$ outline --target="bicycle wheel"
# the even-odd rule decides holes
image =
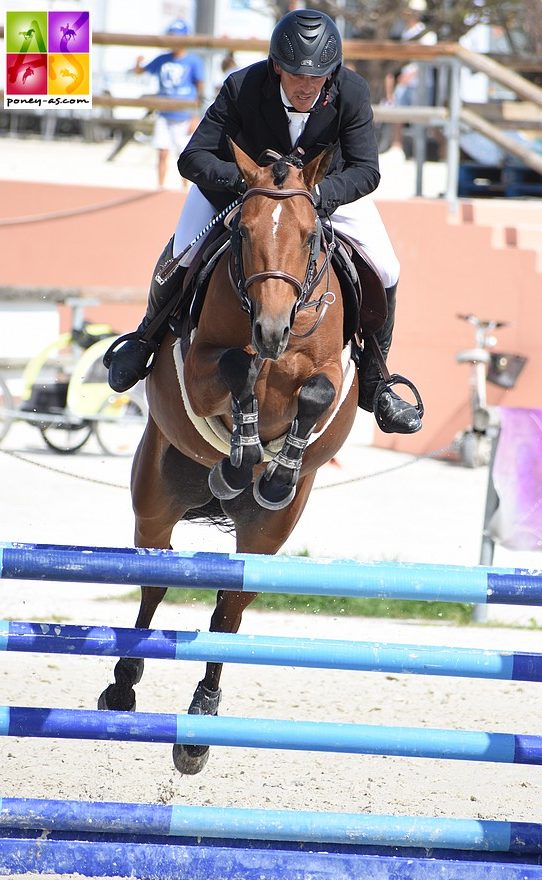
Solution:
[[[127,392],[121,395],[112,393],[102,405],[99,411],[99,418],[95,425],[95,432],[98,443],[105,454],[117,456],[133,456],[136,450],[146,423],[147,409],[146,401],[143,395],[132,392]]]
[[[0,375],[0,442],[4,439],[10,428],[14,420],[12,413],[14,412],[14,402],[13,397],[4,379]]]
[[[94,431],[94,425],[88,421],[79,421],[75,419],[71,422],[64,421],[64,417],[60,417],[58,422],[40,423],[39,429],[43,439],[47,447],[58,453],[65,454],[71,454],[81,449],[89,439]]]

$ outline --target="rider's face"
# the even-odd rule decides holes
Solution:
[[[327,77],[323,76],[311,76],[296,74],[291,74],[282,69],[276,62],[273,62],[275,72],[280,78],[281,84],[288,99],[297,112],[306,112],[310,109],[322,90],[326,81]]]

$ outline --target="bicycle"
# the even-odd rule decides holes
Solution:
[[[487,401],[487,381],[502,388],[509,389],[514,387],[521,372],[527,361],[526,357],[514,354],[489,351],[498,343],[494,332],[508,325],[508,322],[481,319],[473,314],[457,314],[458,318],[473,325],[475,337],[475,346],[457,353],[456,362],[470,364],[469,394],[471,425],[453,440],[461,462],[466,467],[473,468],[488,465],[490,461],[492,448],[492,439],[490,428],[495,425],[495,414]]]
[[[84,318],[84,307],[97,304],[90,300],[68,299],[67,303],[72,309],[71,330],[62,334],[33,357],[25,367],[22,375],[20,397],[17,403],[6,379],[0,374],[0,442],[4,440],[14,422],[23,421],[38,429],[47,447],[58,453],[69,454],[80,450],[94,435],[103,453],[111,455],[133,455],[146,421],[147,406],[142,383],[121,396],[112,391],[107,383],[107,373],[102,362],[103,355],[117,334],[110,325],[87,322]]]

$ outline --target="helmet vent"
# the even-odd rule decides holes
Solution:
[[[294,62],[295,58],[295,52],[294,47],[287,33],[282,33],[280,37],[279,47],[279,51],[285,61]]]
[[[321,29],[324,24],[322,17],[314,14],[310,15],[307,15],[300,11],[296,15],[296,20],[299,27],[309,30],[317,31]]]
[[[324,65],[328,64],[332,62],[336,59],[338,54],[337,47],[337,42],[335,36],[330,36],[326,42],[324,47],[320,56],[320,63]]]

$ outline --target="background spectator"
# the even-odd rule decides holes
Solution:
[[[143,56],[137,58],[134,72],[138,74],[149,73],[157,76],[159,83],[158,94],[163,97],[174,98],[190,101],[199,101],[203,100],[204,76],[204,68],[202,60],[197,54],[180,49],[173,52],[161,54],[147,64],[143,64]],[[183,110],[158,111],[153,138],[153,146],[158,150],[158,185],[162,188],[165,184],[168,165],[169,153],[173,151],[176,159],[186,144],[198,121],[198,116],[188,109]],[[179,18],[167,29],[166,34],[181,36],[189,33],[188,24]]]
[[[428,65],[411,62],[402,68],[396,76],[392,73],[387,74],[385,80],[385,99],[388,104],[401,107],[410,106],[424,106],[432,104],[434,99],[434,68]],[[400,39],[401,42],[415,42],[424,45],[435,45],[437,41],[437,34],[428,28],[422,19],[427,9],[426,0],[408,0],[408,4],[401,14],[404,26]],[[396,124],[394,128],[392,148],[402,149],[403,124]]]

